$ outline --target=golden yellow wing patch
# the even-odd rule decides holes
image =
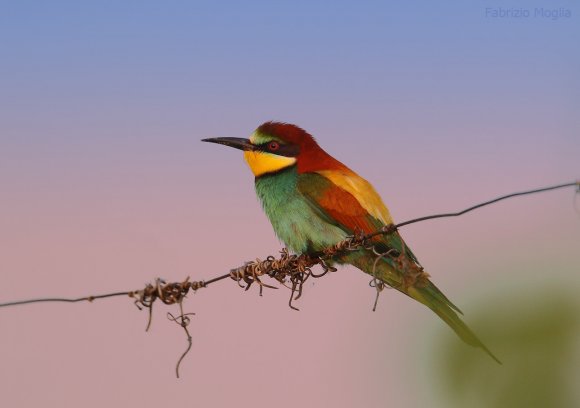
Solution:
[[[393,221],[387,208],[378,194],[370,183],[353,172],[348,172],[333,170],[324,170],[316,172],[326,178],[336,185],[354,196],[363,208],[372,216],[385,224],[392,224]]]

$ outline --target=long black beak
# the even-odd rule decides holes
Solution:
[[[250,143],[250,139],[226,137],[221,138],[212,138],[202,139],[203,142],[207,142],[225,145],[238,149],[242,150],[247,151],[255,150],[256,146]]]

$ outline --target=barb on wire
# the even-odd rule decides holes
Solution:
[[[157,278],[154,284],[147,284],[144,289],[135,291],[127,292],[128,296],[135,299],[135,304],[140,310],[144,308],[148,309],[149,314],[148,323],[146,327],[147,332],[151,326],[153,305],[157,299],[161,300],[165,305],[181,304],[181,303],[190,290],[196,291],[207,286],[207,282],[203,281],[190,281],[188,276],[183,282],[167,283],[163,279]]]
[[[387,256],[391,256],[395,250],[391,248],[384,252],[379,253],[373,245],[372,251],[376,256],[372,269],[372,278],[370,282],[369,281],[369,286],[375,288],[376,294],[375,299],[372,310],[376,311],[377,306],[380,294],[386,287],[390,287],[384,283],[384,282],[377,278],[376,274],[376,270],[378,262],[382,259],[386,259]]]
[[[158,300],[167,305],[179,305],[179,315],[167,314],[168,319],[180,325],[184,330],[187,338],[188,346],[177,362],[176,374],[179,379],[179,366],[192,347],[192,337],[188,329],[191,313],[183,313],[183,301],[187,295],[216,282],[231,278],[247,291],[253,284],[258,285],[260,297],[264,288],[275,289],[278,287],[262,282],[264,276],[274,279],[290,290],[289,307],[298,310],[292,303],[302,296],[304,283],[311,278],[320,278],[337,269],[332,266],[333,258],[364,248],[372,250],[377,257],[373,265],[373,278],[369,284],[376,289],[376,296],[372,311],[376,309],[379,295],[388,285],[376,277],[376,267],[379,260],[387,257],[404,271],[402,285],[406,287],[424,284],[429,277],[418,262],[412,261],[405,254],[405,248],[400,252],[391,248],[381,252],[377,251],[372,241],[375,236],[392,234],[404,226],[423,221],[440,218],[456,217],[509,198],[576,186],[576,193],[580,193],[580,181],[509,194],[484,202],[454,213],[444,213],[416,218],[394,225],[388,225],[377,231],[367,234],[357,232],[332,246],[314,254],[292,254],[285,248],[281,250],[279,258],[270,255],[264,260],[256,259],[232,270],[228,273],[203,281],[190,281],[189,276],[183,282],[167,282],[160,278],[138,290],[95,295],[78,298],[43,298],[0,303],[0,308],[34,303],[65,302],[71,303],[123,296],[132,297],[137,308],[149,310],[146,331],[152,326],[153,306]],[[322,267],[322,272],[318,274],[311,269],[316,266]]]

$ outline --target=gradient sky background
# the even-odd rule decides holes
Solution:
[[[312,2],[109,1],[93,2],[1,2],[0,16],[0,302],[44,296],[77,296],[135,289],[159,276],[171,280],[211,278],[254,258],[276,253],[280,247],[254,196],[252,176],[238,151],[198,142],[204,137],[247,136],[262,122],[274,119],[298,124],[316,136],[323,147],[375,184],[397,221],[457,209],[506,193],[580,179],[580,31],[578,2],[534,2]],[[457,341],[429,310],[390,290],[382,294],[377,312],[372,313],[373,292],[365,274],[346,268],[307,287],[298,312],[288,309],[286,290],[246,293],[227,280],[189,297],[185,305],[192,312],[193,351],[182,365],[182,379],[174,378],[174,366],[186,343],[181,329],[165,319],[166,307],[157,307],[151,332],[145,334],[146,315],[123,298],[76,305],[46,304],[0,310],[0,382],[5,406],[127,406],[192,405],[382,407],[453,406],[453,391],[445,393],[442,344]],[[496,321],[511,327],[520,319],[509,304],[516,297],[528,312],[537,307],[537,294],[574,297],[580,287],[578,252],[580,245],[580,202],[570,189],[508,201],[460,218],[426,222],[407,227],[402,233],[441,289],[462,308],[472,326],[505,363],[498,368],[479,350],[456,346],[486,367],[485,378],[500,378],[510,367],[510,352],[492,332]],[[530,18],[486,18],[486,7],[530,9]],[[571,18],[534,17],[534,7],[571,9]],[[476,323],[492,303],[506,305],[489,326]],[[578,348],[569,368],[579,375],[580,352]]]

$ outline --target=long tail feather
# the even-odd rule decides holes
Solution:
[[[448,324],[463,341],[472,346],[480,348],[498,363],[501,364],[501,362],[479,339],[475,334],[461,319],[454,309],[453,305],[448,300],[436,286],[432,282],[428,282],[427,286],[418,288],[416,287],[408,287],[407,294],[428,307],[432,310],[444,321]]]
[[[415,284],[409,285],[405,283],[406,279],[405,273],[401,271],[397,264],[386,260],[377,261],[376,255],[369,252],[358,252],[344,258],[340,261],[346,263],[350,263],[372,276],[380,280],[423,304],[432,310],[446,323],[450,326],[463,341],[472,346],[480,348],[484,351],[497,362],[501,364],[500,360],[483,344],[475,334],[462,320],[458,314],[463,314],[431,281],[425,278]]]

